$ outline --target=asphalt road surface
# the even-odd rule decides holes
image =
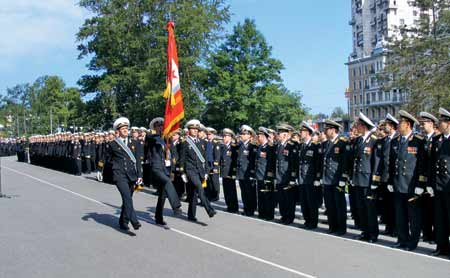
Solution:
[[[301,230],[300,218],[291,227],[223,212],[223,199],[217,203],[218,214],[210,220],[201,206],[197,213],[198,223],[188,222],[184,213],[183,217],[173,217],[167,201],[165,216],[168,227],[162,227],[154,224],[153,215],[157,197],[143,192],[134,195],[134,202],[142,227],[139,231],[123,232],[118,229],[118,209],[121,205],[120,196],[115,186],[96,182],[89,176],[78,177],[43,168],[16,162],[14,158],[2,158],[1,174],[3,193],[11,198],[0,198],[0,278],[103,277],[156,277],[160,278],[189,277],[259,277],[398,277],[450,277],[450,259],[427,256],[435,247],[422,242],[415,253],[390,248],[396,239],[381,236],[378,244],[370,244],[352,239],[359,233],[351,228],[346,238],[325,235],[327,225],[321,224],[318,231]],[[183,202],[183,211],[187,212],[187,204]]]

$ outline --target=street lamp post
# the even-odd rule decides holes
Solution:
[[[2,187],[1,169],[1,155],[0,157],[0,198],[11,198],[8,196],[3,194]],[[0,126],[0,131],[4,130],[3,129],[3,127],[1,124]]]

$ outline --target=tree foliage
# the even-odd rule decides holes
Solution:
[[[280,75],[283,65],[279,60],[271,57],[271,48],[267,43],[264,37],[257,29],[254,21],[246,19],[243,24],[238,24],[234,27],[233,32],[212,56],[208,63],[208,77],[206,82],[205,99],[206,105],[202,119],[206,124],[219,128],[227,127],[236,128],[243,124],[248,124],[256,127],[260,125],[273,126],[279,122],[290,122],[297,125],[305,115],[305,110],[302,105],[300,94],[288,91],[283,85]]]
[[[90,11],[94,15],[85,21],[78,33],[80,58],[90,57],[89,69],[95,73],[84,76],[79,80],[83,93],[96,93],[93,103],[88,104],[89,109],[103,111],[91,119],[95,125],[103,125],[118,115],[127,115],[134,124],[145,125],[151,118],[162,115],[164,111],[164,100],[161,95],[165,87],[166,52],[167,40],[166,24],[170,19],[174,21],[179,57],[181,86],[183,91],[185,107],[187,117],[198,116],[202,108],[201,89],[200,85],[205,73],[202,65],[223,30],[222,26],[229,20],[229,10],[225,0],[162,1],[158,0],[116,0],[112,1],[94,0],[81,0],[80,5]]]
[[[85,123],[83,115],[85,108],[78,89],[76,88],[67,88],[64,82],[60,77],[54,76],[44,76],[39,78],[32,84],[21,84],[7,89],[2,101],[0,108],[0,118],[11,133],[9,134],[17,136],[25,134],[29,135],[35,133],[45,134],[50,133],[50,121],[55,131],[57,127],[62,127],[66,128],[70,125],[82,125]]]
[[[385,83],[384,87],[387,89],[394,87],[402,89],[410,94],[410,98],[407,107],[407,109],[415,113],[426,110],[431,111],[436,111],[440,106],[450,107],[450,1],[446,0],[418,0],[413,3],[424,12],[419,19],[417,26],[400,26],[397,31],[400,36],[399,38],[390,38],[388,46],[387,66],[384,74],[380,75],[380,79]]]

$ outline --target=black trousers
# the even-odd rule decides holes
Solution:
[[[119,220],[119,223],[126,225],[130,222],[133,224],[139,223],[134,209],[132,197],[134,189],[135,182],[130,180],[126,177],[114,175],[114,180],[117,187],[121,195],[122,201],[121,212]]]
[[[235,179],[224,177],[222,181],[223,183],[223,190],[224,194],[225,202],[227,206],[227,211],[233,213],[237,213],[239,210],[238,198],[237,196],[236,183]]]
[[[420,238],[421,228],[421,200],[419,199],[412,201],[407,201],[414,196],[410,194],[398,193],[395,193],[395,204],[396,218],[398,234],[398,243],[408,247],[413,248],[417,247]]]
[[[394,234],[396,231],[395,211],[394,198],[394,194],[393,192],[389,192],[387,188],[387,184],[383,184],[379,187],[380,191],[380,195],[382,199],[381,204],[382,202],[382,208],[381,210],[383,219],[386,226],[385,228],[385,232],[389,234]]]
[[[173,184],[175,188],[177,194],[179,198],[180,199],[186,192],[186,187],[184,182],[182,179],[180,174],[179,173],[175,173],[174,176]]]
[[[435,192],[435,224],[436,238],[437,248],[443,252],[449,252],[450,250],[449,240],[450,228],[450,192],[436,191]]]
[[[360,218],[358,213],[357,206],[356,187],[354,186],[349,186],[348,190],[349,192],[349,202],[352,219],[354,220],[354,223],[355,227],[359,229],[360,227]]]
[[[142,163],[143,179],[143,184],[146,186],[150,186],[150,184],[151,168],[149,163],[144,163],[143,165]]]
[[[155,213],[155,219],[158,220],[162,221],[163,219],[163,214],[164,206],[166,198],[168,198],[172,209],[176,209],[181,207],[181,204],[179,200],[178,195],[176,191],[174,186],[170,180],[167,180],[165,184],[160,183],[161,188],[158,192],[158,199],[156,208]]]
[[[85,157],[84,159],[83,157],[84,171],[85,173],[90,174],[91,172],[91,162],[90,158]]]
[[[281,221],[285,224],[290,224],[294,222],[295,217],[295,213],[296,203],[298,192],[298,187],[291,185],[283,185],[279,184],[278,187],[278,197],[279,209],[281,217]]]
[[[73,174],[79,176],[82,174],[82,166],[81,162],[82,162],[80,158],[76,158],[72,160],[73,168]]]
[[[309,228],[316,228],[318,223],[318,211],[317,202],[316,191],[312,183],[305,185],[301,185],[299,189],[299,195],[302,213],[303,217],[305,221],[305,226]]]
[[[255,182],[251,180],[239,180],[239,183],[241,191],[241,196],[243,204],[244,210],[244,215],[249,216],[253,216],[255,211],[257,207],[256,193],[256,189]]]
[[[208,199],[211,201],[216,201],[219,199],[220,193],[220,186],[219,175],[216,173],[212,173],[214,174],[209,174],[209,176],[207,182],[207,187],[205,191],[206,191]]]
[[[196,214],[196,210],[198,198],[200,198],[201,202],[205,209],[208,214],[208,215],[215,210],[211,207],[209,200],[206,197],[204,190],[202,186],[202,180],[200,176],[201,175],[188,175],[189,179],[188,186],[189,187],[188,194],[189,207],[188,208],[188,217],[192,219],[193,218],[195,218]]]
[[[325,204],[327,211],[327,215],[329,227],[329,232],[346,233],[346,222],[347,216],[346,212],[347,210],[346,206],[345,193],[343,190],[338,190],[337,185],[333,186],[327,184],[324,188],[324,198]]]
[[[427,194],[426,194],[422,196],[422,229],[423,237],[425,241],[434,241],[435,239],[434,222],[435,215],[435,211],[434,198]]]
[[[257,181],[258,199],[258,217],[262,219],[269,220],[273,220],[274,218],[275,206],[275,202],[274,183],[270,181]]]
[[[377,199],[369,199],[372,193],[369,187],[355,186],[357,211],[359,216],[360,226],[362,232],[362,236],[368,239],[377,240],[379,235],[378,218],[377,207],[376,209]]]

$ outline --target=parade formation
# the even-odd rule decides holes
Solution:
[[[348,137],[342,135],[342,125],[330,119],[325,120],[323,130],[316,130],[310,123],[303,121],[297,129],[286,123],[280,123],[272,129],[265,127],[254,128],[243,124],[237,134],[228,127],[219,132],[195,119],[188,121],[182,129],[177,129],[164,139],[163,132],[164,118],[155,118],[147,128],[130,127],[129,119],[121,117],[114,122],[113,129],[106,132],[73,133],[67,132],[3,140],[0,146],[2,156],[17,154],[18,161],[79,175],[83,173],[96,173],[98,181],[116,184],[123,201],[118,227],[126,231],[130,222],[136,231],[141,227],[133,207],[133,193],[144,187],[156,187],[158,196],[155,217],[156,224],[167,225],[162,216],[166,197],[175,215],[182,215],[180,199],[188,202],[187,219],[197,223],[196,208],[200,204],[211,218],[217,213],[211,204],[218,201],[222,189],[228,213],[239,213],[238,192],[243,204],[242,215],[289,225],[296,221],[296,205],[301,207],[304,229],[316,230],[319,220],[319,208],[325,205],[329,234],[345,236],[347,228],[347,199],[355,226],[361,233],[357,239],[371,243],[377,242],[380,233],[397,238],[397,242],[393,247],[409,251],[415,250],[420,240],[437,244],[433,255],[449,257],[450,189],[450,112],[442,107],[436,117],[424,111],[416,117],[401,109],[398,119],[389,114],[377,125],[362,113],[355,120]],[[385,224],[385,230],[379,231],[380,223]],[[277,207],[281,218],[275,220]]]

